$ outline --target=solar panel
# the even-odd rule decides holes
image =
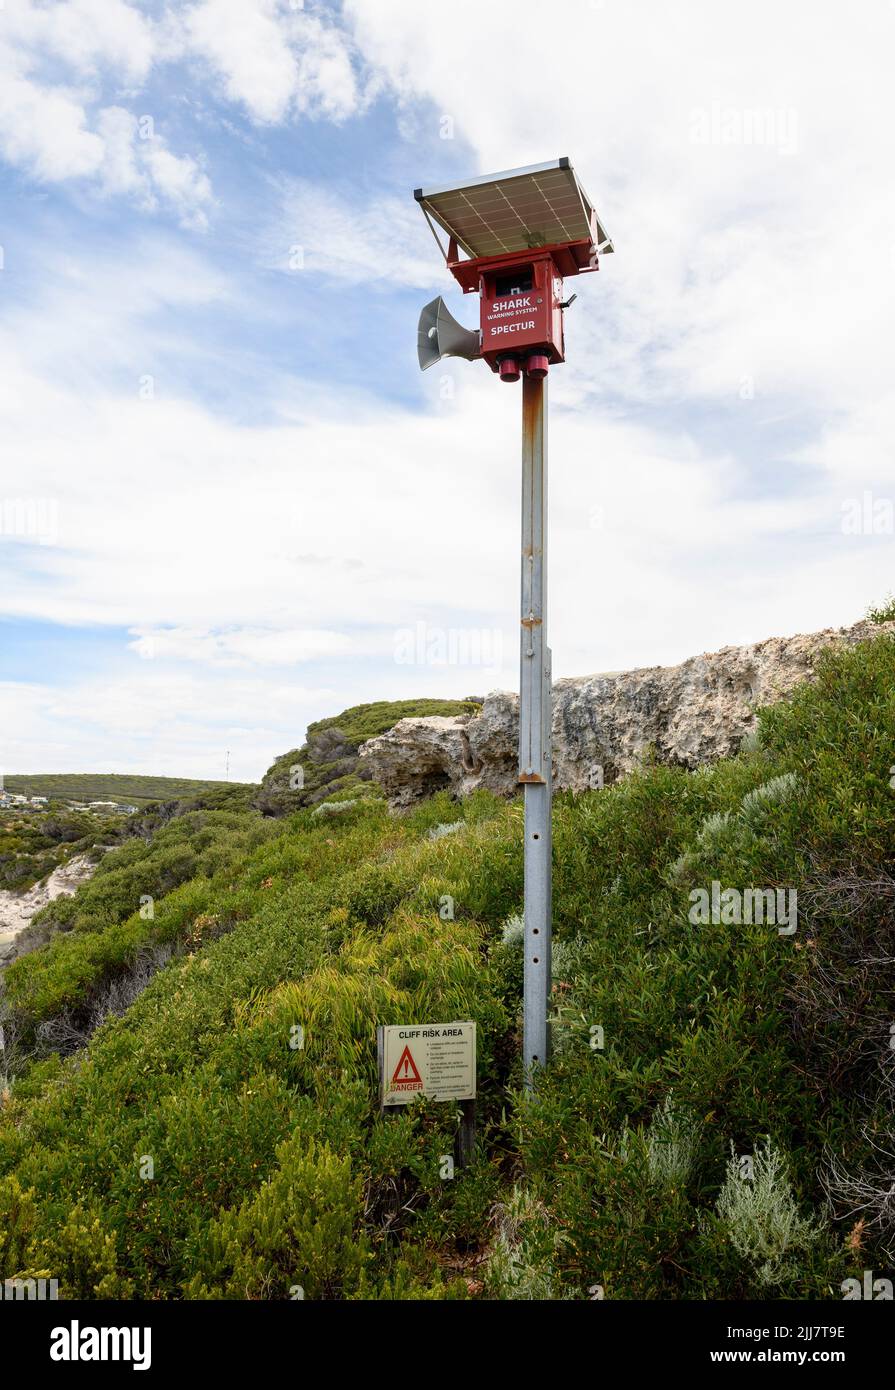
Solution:
[[[434,189],[417,189],[414,197],[471,258],[489,257],[566,242],[584,241],[595,235],[598,250],[605,254],[613,248],[579,182],[568,158],[544,164],[471,179],[460,184]]]

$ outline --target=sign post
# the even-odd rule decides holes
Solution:
[[[524,983],[523,1065],[526,1085],[530,1087],[536,1068],[549,1058],[548,1015],[551,989],[552,849],[551,664],[547,636],[547,380],[526,376],[523,381],[521,598],[519,780],[524,789]]]
[[[458,1166],[465,1167],[472,1159],[475,1144],[476,1050],[477,1038],[475,1022],[455,1022],[444,1024],[378,1026],[377,1047],[381,1113],[387,1113],[422,1096],[437,1102],[460,1101],[461,1121],[457,1144]]]
[[[565,361],[564,313],[576,296],[563,300],[563,277],[599,270],[599,256],[614,249],[568,158],[442,187],[414,191],[449,269],[465,293],[477,293],[481,303],[479,332],[462,327],[451,315],[440,296],[423,309],[418,327],[418,357],[423,370],[448,356],[485,361],[504,383],[522,380],[522,531],[519,780],[524,789],[524,983],[523,1068],[526,1089],[533,1090],[536,1071],[549,1060],[549,1009],[551,988],[552,862],[551,655],[547,642],[547,377],[550,366]],[[449,237],[447,249],[441,244],[436,225]]]
[[[382,1107],[386,1109],[409,1103],[421,1095],[436,1101],[473,1101],[476,1093],[476,1025],[472,1022],[454,1022],[449,1024],[395,1025],[380,1027],[378,1031]]]

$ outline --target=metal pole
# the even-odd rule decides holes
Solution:
[[[460,1101],[461,1115],[461,1122],[456,1144],[457,1156],[457,1167],[464,1168],[472,1162],[475,1151],[476,1123],[476,1103],[475,1099]]]
[[[551,987],[551,807],[552,793],[550,657],[546,634],[547,598],[547,457],[546,438],[547,380],[524,376],[523,381],[521,628],[520,687],[519,780],[524,786],[524,996],[523,1063],[526,1090],[533,1089],[536,1068],[545,1064],[550,1054],[547,1019]]]

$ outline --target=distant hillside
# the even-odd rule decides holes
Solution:
[[[198,796],[224,788],[250,788],[253,784],[178,778],[98,773],[79,774],[35,774],[7,775],[4,779],[4,787],[9,793],[53,797],[81,801],[108,800],[142,806],[152,802]]]

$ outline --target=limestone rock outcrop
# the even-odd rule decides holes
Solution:
[[[815,660],[827,649],[866,640],[885,631],[895,632],[895,622],[879,625],[865,620],[854,626],[730,647],[691,658],[678,665],[563,679],[554,684],[552,728],[554,784],[557,789],[587,790],[615,780],[637,766],[650,749],[660,762],[692,768],[735,753],[754,723],[756,709],[787,696],[798,683],[813,678]],[[516,790],[516,749],[518,733],[518,696],[502,691],[488,695],[479,715],[404,719],[360,748],[360,764],[384,789],[391,805],[398,810],[441,788],[461,797],[481,786],[505,795]]]

